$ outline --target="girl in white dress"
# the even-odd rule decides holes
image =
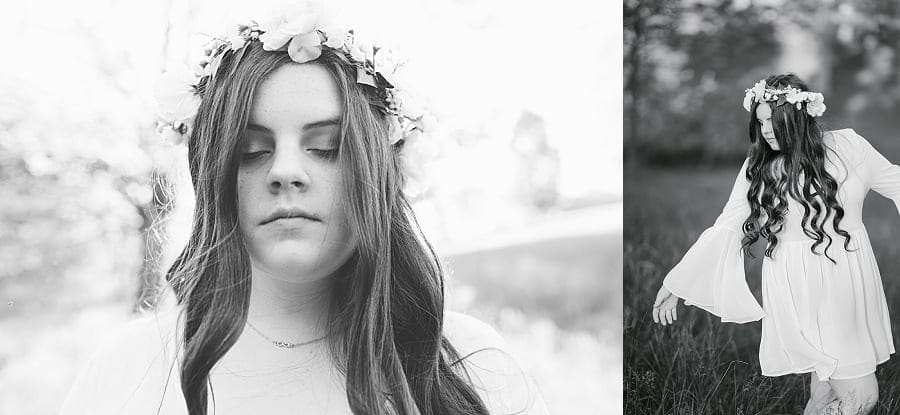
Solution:
[[[894,352],[888,309],[877,264],[862,219],[863,200],[870,189],[892,199],[900,210],[900,168],[887,160],[867,140],[850,129],[822,132],[815,119],[825,111],[823,95],[813,92],[793,74],[767,77],[746,92],[744,106],[750,113],[749,135],[751,146],[722,213],[665,278],[653,306],[653,320],[664,325],[675,322],[678,298],[721,317],[723,322],[745,323],[762,319],[762,332],[759,356],[762,375],[777,376],[794,373],[810,373],[811,394],[805,413],[809,414],[841,408],[842,413],[868,413],[878,401],[878,388],[874,369]],[[766,242],[762,271],[763,308],[757,303],[745,280],[743,254],[759,238]]]
[[[444,272],[439,259],[419,229],[408,199],[416,158],[429,127],[428,117],[403,88],[392,53],[363,42],[358,34],[304,5],[276,10],[270,19],[238,25],[233,33],[210,42],[205,59],[187,83],[168,90],[163,82],[157,92],[162,105],[160,133],[175,142],[186,140],[190,173],[196,197],[192,231],[187,244],[165,276],[177,299],[177,308],[137,320],[108,338],[86,364],[64,402],[62,414],[208,414],[308,413],[313,414],[459,414],[546,413],[543,401],[493,328],[469,316],[444,312]],[[163,80],[181,79],[168,73]]]

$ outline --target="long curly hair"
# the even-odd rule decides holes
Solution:
[[[809,250],[818,255],[817,248],[824,246],[824,253],[829,260],[836,262],[827,252],[834,240],[824,228],[825,221],[833,213],[832,225],[837,233],[844,238],[844,249],[849,250],[851,235],[839,227],[845,211],[837,199],[838,183],[825,167],[827,148],[823,141],[823,132],[815,117],[810,116],[804,109],[797,109],[792,105],[772,106],[772,125],[780,150],[774,150],[765,142],[756,113],[759,103],[754,100],[750,112],[749,132],[750,146],[748,153],[749,162],[746,171],[746,177],[750,184],[747,196],[751,211],[743,226],[743,247],[749,254],[749,247],[761,237],[767,241],[765,256],[771,258],[778,243],[778,233],[782,230],[788,206],[788,196],[798,201],[803,209],[802,225],[804,233],[814,241]],[[782,89],[790,86],[808,92],[808,86],[794,74],[768,76],[765,80],[767,87]],[[764,211],[767,218],[760,227],[759,222]]]
[[[403,140],[388,146],[389,121],[383,109],[375,104],[377,92],[356,83],[357,69],[343,55],[323,48],[321,57],[310,63],[323,66],[332,76],[341,94],[340,142],[337,155],[344,177],[341,192],[351,231],[357,236],[358,248],[337,273],[329,336],[330,355],[346,378],[347,399],[354,414],[440,415],[445,414],[487,415],[487,407],[476,392],[455,348],[444,335],[444,273],[441,262],[419,227],[409,203],[401,190],[404,184],[401,159]],[[249,256],[238,226],[236,183],[239,139],[246,127],[254,94],[268,75],[283,65],[294,64],[286,53],[265,52],[260,44],[252,41],[241,54],[226,52],[215,76],[200,87],[201,102],[188,145],[189,170],[196,197],[192,230],[187,244],[166,274],[184,314],[183,349],[180,384],[190,415],[207,414],[210,371],[237,341],[247,322],[251,279]]]

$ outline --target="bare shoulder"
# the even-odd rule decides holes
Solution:
[[[469,315],[457,312],[445,312],[444,334],[457,350],[460,358],[458,362],[450,362],[460,364],[473,385],[492,413],[502,414],[515,413],[530,415],[541,415],[547,413],[546,405],[535,382],[526,371],[517,356],[512,353],[505,338],[490,324]]]

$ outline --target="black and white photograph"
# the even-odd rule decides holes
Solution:
[[[208,1],[38,0],[0,3],[0,14],[7,25],[0,76],[0,339],[0,414],[169,415],[238,414],[472,415],[623,414],[623,138],[621,10],[619,3],[590,1],[350,0]],[[843,224],[857,246],[865,243],[854,218],[849,205]],[[860,146],[879,135],[861,124],[847,134]],[[866,307],[882,307],[876,293],[868,293]],[[875,267],[875,258],[863,250],[862,265]]]
[[[623,35],[624,279],[623,337],[625,414],[900,414],[900,361],[894,355],[900,320],[900,219],[900,142],[897,138],[900,97],[900,4],[890,1],[625,0]]]

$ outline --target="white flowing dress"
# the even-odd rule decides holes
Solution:
[[[110,415],[115,414],[144,415],[187,415],[186,403],[180,387],[180,365],[176,353],[184,322],[179,308],[146,315],[121,326],[103,340],[100,346],[82,365],[60,408],[59,415]],[[537,386],[515,357],[508,352],[508,345],[493,327],[473,317],[457,312],[446,312],[444,332],[463,357],[472,352],[469,358],[462,361],[472,379],[474,388],[492,414],[506,414],[545,415],[549,412]],[[214,398],[220,402],[237,400],[237,397],[215,396],[211,392],[207,395],[210,403]],[[214,376],[231,376],[217,364],[213,369]],[[240,397],[245,406],[253,406],[255,397]],[[293,385],[273,384],[272,388],[281,392]],[[258,399],[271,399],[267,396]]]
[[[851,234],[850,251],[844,250],[844,238],[835,233],[830,216],[825,223],[825,229],[834,240],[827,253],[837,262],[833,263],[822,253],[824,245],[817,248],[818,255],[809,250],[814,241],[802,229],[803,206],[788,196],[788,210],[772,258],[764,257],[762,269],[762,308],[747,285],[741,248],[742,226],[750,212],[747,194],[749,183],[745,176],[748,160],[744,162],[727,203],[712,227],[705,230],[679,263],[665,277],[664,286],[687,304],[702,308],[728,322],[744,323],[762,319],[762,332],[759,356],[762,374],[768,376],[814,372],[820,380],[857,378],[873,373],[877,364],[887,361],[894,350],[888,309],[879,270],[862,217],[863,200],[870,189],[892,199],[900,211],[900,167],[890,162],[851,128],[825,133],[823,138],[827,148],[826,168],[839,184],[838,199],[846,213],[839,226]]]

